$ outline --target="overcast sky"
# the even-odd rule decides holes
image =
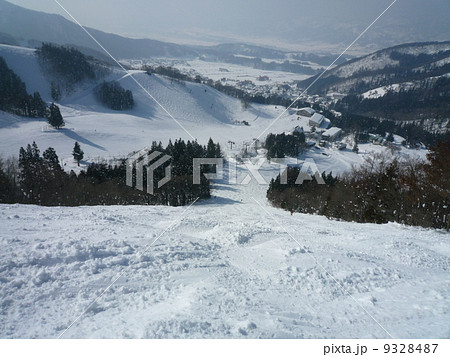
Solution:
[[[163,0],[58,0],[78,20],[84,25],[105,31],[135,37],[145,37],[182,43],[217,43],[243,41],[295,49],[302,49],[308,45],[327,45],[339,47],[347,45],[387,7],[394,0]],[[432,40],[450,40],[449,16],[450,12],[450,0],[398,0],[392,7],[361,40],[359,44],[365,46],[381,47],[406,42]],[[31,9],[67,16],[53,0],[7,0],[13,3]]]

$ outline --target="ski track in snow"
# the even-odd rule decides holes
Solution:
[[[294,214],[271,207],[264,198],[266,187],[252,180],[249,185],[230,185],[226,179],[215,183],[212,199],[198,202],[186,211],[183,219],[171,228],[143,254],[139,254],[187,208],[151,206],[51,208],[21,205],[0,205],[1,240],[0,291],[1,310],[0,337],[56,338],[81,314],[89,307],[88,311],[63,335],[68,338],[388,338],[385,332],[363,311],[362,306],[395,338],[448,338],[450,241],[446,232],[392,224],[376,225],[332,221],[320,216]],[[120,273],[120,279],[93,304],[89,306]],[[278,226],[253,199],[257,200],[283,227]],[[288,231],[301,245],[292,240],[284,230]]]

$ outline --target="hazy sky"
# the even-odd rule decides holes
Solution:
[[[146,37],[183,43],[244,41],[284,47],[299,48],[312,43],[328,44],[342,46],[349,43],[394,0],[163,0],[60,0],[58,1],[84,25],[106,31],[134,37]],[[378,47],[405,42],[431,40],[450,40],[450,0],[398,0],[392,7],[361,40],[360,45],[374,45]],[[67,16],[53,0],[7,0],[18,5],[32,9]]]

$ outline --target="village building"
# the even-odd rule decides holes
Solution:
[[[302,108],[297,111],[297,115],[303,116],[306,117],[310,117],[314,115],[315,111],[313,108],[307,107],[303,107],[305,108]]]
[[[325,118],[322,114],[316,113],[315,113],[310,117],[309,121],[309,125],[312,127],[316,127],[316,128],[320,127],[323,122]]]
[[[329,141],[334,141],[339,138],[342,134],[342,129],[337,127],[333,127],[329,129],[322,133],[322,138]]]

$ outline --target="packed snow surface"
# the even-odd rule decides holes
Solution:
[[[0,262],[1,337],[55,338],[62,335],[67,338],[390,338],[449,338],[450,242],[448,232],[391,224],[381,225],[340,222],[313,215],[293,214],[270,206],[264,197],[267,186],[257,184],[254,179],[247,185],[230,185],[226,173],[223,180],[216,180],[212,199],[198,202],[189,207],[168,207],[154,206],[49,208],[23,205],[0,205]],[[242,165],[238,165],[238,183],[247,175]],[[276,172],[269,167],[261,173],[268,178]]]

